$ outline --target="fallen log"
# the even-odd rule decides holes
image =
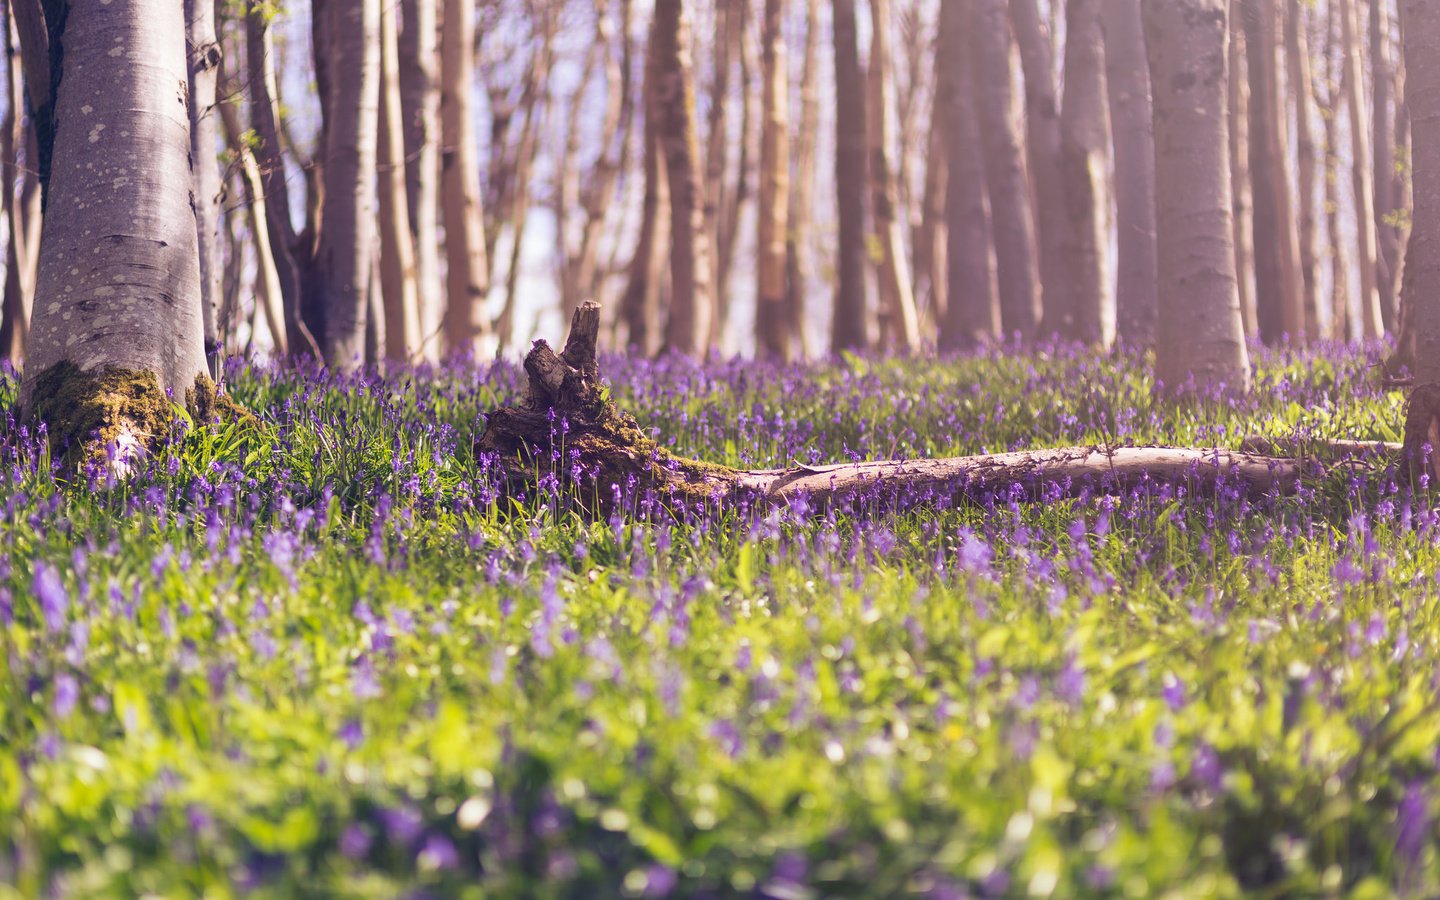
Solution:
[[[575,312],[567,344],[558,355],[544,340],[537,340],[523,363],[530,382],[522,404],[489,412],[475,451],[493,456],[511,482],[522,489],[547,473],[568,484],[594,486],[596,499],[604,505],[648,488],[681,501],[702,502],[729,497],[747,497],[764,502],[785,502],[802,496],[821,505],[834,499],[873,496],[973,499],[1019,488],[1027,497],[1054,499],[1082,494],[1127,492],[1147,484],[1181,484],[1193,492],[1210,492],[1225,484],[1253,498],[1294,493],[1305,473],[1323,469],[1316,460],[1215,448],[1129,447],[1076,447],[947,458],[878,461],[767,470],[742,470],[680,457],[655,444],[633,418],[616,407],[601,381],[596,353],[600,306],[587,301]]]

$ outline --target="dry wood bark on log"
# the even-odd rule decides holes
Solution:
[[[646,489],[685,503],[731,498],[779,504],[802,498],[815,507],[854,498],[921,502],[970,500],[1018,489],[1026,497],[1048,499],[1125,492],[1150,485],[1172,484],[1203,494],[1224,487],[1254,498],[1295,493],[1303,477],[1325,472],[1317,453],[1278,455],[1220,448],[1122,447],[1075,447],[945,458],[878,461],[764,470],[742,470],[680,457],[655,444],[633,418],[617,409],[601,381],[596,349],[600,320],[600,304],[585,302],[575,313],[569,338],[560,354],[539,339],[523,362],[530,384],[522,405],[492,411],[476,444],[477,453],[492,454],[514,484],[534,484],[539,473],[552,472],[562,480],[592,486],[602,506]],[[1393,453],[1392,444],[1333,441],[1333,455],[1343,457],[1373,452]],[[1249,445],[1277,452],[1286,446],[1282,440]],[[1440,424],[1422,429],[1440,445]],[[1440,415],[1439,388],[1434,411]]]

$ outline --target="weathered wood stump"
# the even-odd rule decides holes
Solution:
[[[652,489],[660,496],[690,502],[743,497],[762,502],[785,502],[803,495],[816,509],[834,500],[864,496],[925,500],[978,498],[1020,485],[1027,496],[1047,498],[1128,491],[1145,484],[1172,483],[1202,494],[1229,483],[1252,497],[1294,493],[1307,466],[1319,467],[1316,461],[1215,448],[1122,447],[1077,447],[948,458],[878,461],[770,470],[742,470],[680,457],[655,444],[632,417],[616,408],[601,380],[596,354],[600,306],[588,301],[576,311],[564,350],[557,355],[544,340],[537,340],[523,363],[530,382],[522,405],[491,412],[476,446],[477,451],[496,454],[509,479],[523,485],[552,472],[561,482],[593,487],[595,497],[602,505],[640,490]]]

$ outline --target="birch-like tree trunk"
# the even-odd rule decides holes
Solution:
[[[1238,15],[1231,15],[1228,60],[1230,70],[1228,96],[1229,101],[1228,122],[1230,128],[1229,157],[1231,169],[1233,226],[1237,281],[1245,333],[1249,337],[1259,336],[1258,315],[1256,311],[1253,224],[1253,188],[1249,164],[1249,111],[1250,97],[1245,34]]]
[[[1294,144],[1296,148],[1297,172],[1297,190],[1296,203],[1304,333],[1313,337],[1322,337],[1320,289],[1317,248],[1316,181],[1316,153],[1312,121],[1314,109],[1311,67],[1305,15],[1305,4],[1300,0],[1288,0],[1285,33],[1286,56],[1289,99],[1294,103],[1295,119]]]
[[[864,191],[866,182],[866,101],[865,80],[860,61],[855,0],[833,0],[835,86],[837,99],[836,120],[836,184],[839,224],[836,264],[838,274],[832,324],[832,351],[865,349],[869,343],[866,267],[867,258]]]
[[[1157,248],[1160,304],[1156,379],[1168,393],[1211,389],[1248,390],[1250,374],[1236,286],[1227,131],[1227,0],[1167,0],[1163,3],[1145,3],[1143,12],[1154,105],[1156,158]]]
[[[1361,320],[1366,338],[1379,336],[1384,331],[1384,314],[1380,299],[1376,274],[1376,227],[1374,218],[1363,211],[1374,211],[1374,189],[1369,138],[1367,125],[1369,113],[1365,100],[1357,13],[1354,0],[1331,0],[1337,4],[1341,27],[1342,55],[1342,90],[1350,117],[1352,185],[1355,199],[1356,219],[1356,264],[1359,271]]]
[[[439,122],[438,33],[438,0],[401,0],[402,24],[398,51],[405,148],[408,217],[414,237],[416,297],[421,356],[428,361],[440,360],[442,320],[445,303],[445,290],[442,278],[439,227],[439,191],[441,130]]]
[[[54,139],[38,279],[21,403],[29,408],[50,398],[36,395],[36,388],[56,366],[66,362],[89,374],[107,369],[152,376],[159,387],[182,399],[206,373],[196,221],[190,200],[191,182],[174,174],[188,172],[191,149],[185,94],[188,82],[185,19],[174,0],[70,0],[63,23],[51,32],[65,47],[52,61],[58,87],[54,102]],[[140,422],[139,431],[155,424]]]
[[[1288,336],[1292,340],[1303,340],[1304,332],[1299,238],[1292,195],[1285,110],[1280,78],[1281,8],[1277,2],[1266,2],[1236,6],[1236,14],[1242,16],[1245,29],[1248,70],[1251,91],[1248,128],[1250,170],[1254,205],[1253,216],[1257,317],[1261,340],[1273,345]]]
[[[440,105],[442,140],[441,181],[447,279],[446,302],[443,325],[447,353],[473,354],[479,349],[478,341],[490,333],[486,305],[490,275],[486,248],[473,108],[475,22],[472,0],[444,0],[443,29],[441,39],[441,82]]]
[[[1030,180],[1034,192],[1033,213],[1036,225],[1043,318],[1038,330],[1049,335],[1063,330],[1063,321],[1073,307],[1072,277],[1065,250],[1066,190],[1061,170],[1061,146],[1060,111],[1055,74],[1054,49],[1049,29],[1038,11],[1037,0],[1009,0],[1009,8],[1024,75],[1027,148]],[[978,28],[983,30],[991,14],[984,11],[995,4],[997,0],[980,0]],[[992,214],[995,218],[997,253],[1004,238],[992,192]],[[1056,12],[1063,6],[1059,0],[1051,0]]]
[[[655,105],[658,139],[664,162],[670,201],[671,301],[665,329],[665,350],[697,356],[706,352],[714,308],[710,244],[705,213],[693,78],[689,19],[680,0],[661,0],[656,6],[649,52],[655,56]]]
[[[976,0],[973,5],[968,54],[972,60],[971,82],[975,93],[974,113],[977,117],[995,258],[1002,336],[1028,340],[1034,337],[1040,320],[1041,272],[1038,268],[1034,210],[1045,210],[1047,198],[1041,189],[1037,194],[1038,205],[1032,205],[1027,185],[1024,151],[1013,87],[1015,44],[1005,0]],[[1034,184],[1050,176],[1039,172],[1050,161],[1039,159],[1048,149],[1032,148],[1032,160],[1037,168]],[[1043,143],[1048,138],[1039,122],[1032,122],[1031,140]],[[967,270],[973,265],[973,259],[959,264]],[[968,327],[983,329],[983,319]],[[1030,70],[1026,68],[1026,82],[1030,81]],[[1044,98],[1035,100],[1043,108]],[[973,206],[973,196],[966,203]]]
[[[378,135],[378,96],[380,53],[380,0],[329,0],[330,90],[325,129],[324,180],[322,227],[317,250],[317,265],[321,274],[320,290],[325,311],[325,326],[321,346],[325,364],[343,371],[353,370],[365,362],[364,343],[370,281],[372,276],[375,227],[373,216]]]
[[[1410,364],[1415,383],[1424,386],[1440,383],[1440,0],[1402,0],[1404,61],[1406,70],[1405,103],[1410,121],[1412,179],[1414,202],[1403,276],[1401,305],[1412,319],[1414,342]]]
[[[789,84],[787,55],[782,27],[786,5],[782,0],[765,0],[762,22],[761,53],[763,86],[757,244],[759,253],[756,322],[757,354],[787,360],[790,355],[793,316],[786,306],[788,295],[786,288],[790,161],[789,156]]]
[[[385,321],[383,354],[388,361],[404,363],[419,353],[421,329],[415,259],[415,245],[409,217],[409,204],[406,176],[403,113],[400,88],[399,49],[395,5],[389,0],[382,0],[380,27],[379,141],[377,159],[379,189],[380,273],[381,304]]]
[[[1150,83],[1141,16],[1142,0],[1107,0],[1104,8],[1106,79],[1113,136],[1117,237],[1116,336],[1130,346],[1146,347],[1154,344],[1158,303],[1156,274],[1154,141]]]
[[[216,120],[217,75],[221,51],[215,34],[214,0],[185,0],[191,153],[192,201],[197,230],[200,275],[202,320],[207,361],[212,377],[218,377],[223,338],[216,328],[222,285],[222,267],[220,249],[220,203],[222,188],[218,155],[218,135]]]
[[[987,202],[975,84],[976,68],[971,57],[978,50],[971,41],[975,12],[975,0],[952,0],[942,6],[940,16],[938,96],[943,104],[947,138],[948,166],[946,192],[947,242],[946,250],[947,304],[941,323],[939,343],[942,350],[967,350],[994,338],[1001,328],[996,291],[996,264],[991,242],[990,213]]]
[[[870,0],[871,18],[871,48],[868,73],[867,134],[869,142],[869,173],[872,192],[872,222],[880,250],[877,274],[880,304],[880,336],[883,344],[912,353],[919,348],[919,329],[908,257],[904,250],[902,224],[898,211],[894,157],[895,115],[891,96],[891,14],[888,0]]]

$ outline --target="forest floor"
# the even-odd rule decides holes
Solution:
[[[605,516],[587,515],[558,470],[525,497],[497,491],[494,463],[471,451],[486,411],[515,402],[525,377],[514,365],[347,379],[242,365],[228,376],[229,391],[267,423],[260,434],[233,426],[190,433],[120,484],[96,470],[60,480],[35,434],[15,422],[16,379],[0,375],[0,896],[215,893],[471,896],[924,896],[1236,894],[1424,894],[1439,881],[1440,509],[1408,492],[1382,460],[1309,477],[1296,496],[1247,499],[1238,488],[1197,496],[1159,482],[1116,496],[1031,502],[1019,493],[898,513],[863,498],[823,510],[719,502],[685,513],[633,491]],[[614,399],[676,453],[744,469],[1078,445],[1223,446],[1255,436],[1400,440],[1403,396],[1379,390],[1363,350],[1336,347],[1260,355],[1252,396],[1157,405],[1143,359],[1066,349],[923,362],[853,358],[811,367],[604,360]]]

